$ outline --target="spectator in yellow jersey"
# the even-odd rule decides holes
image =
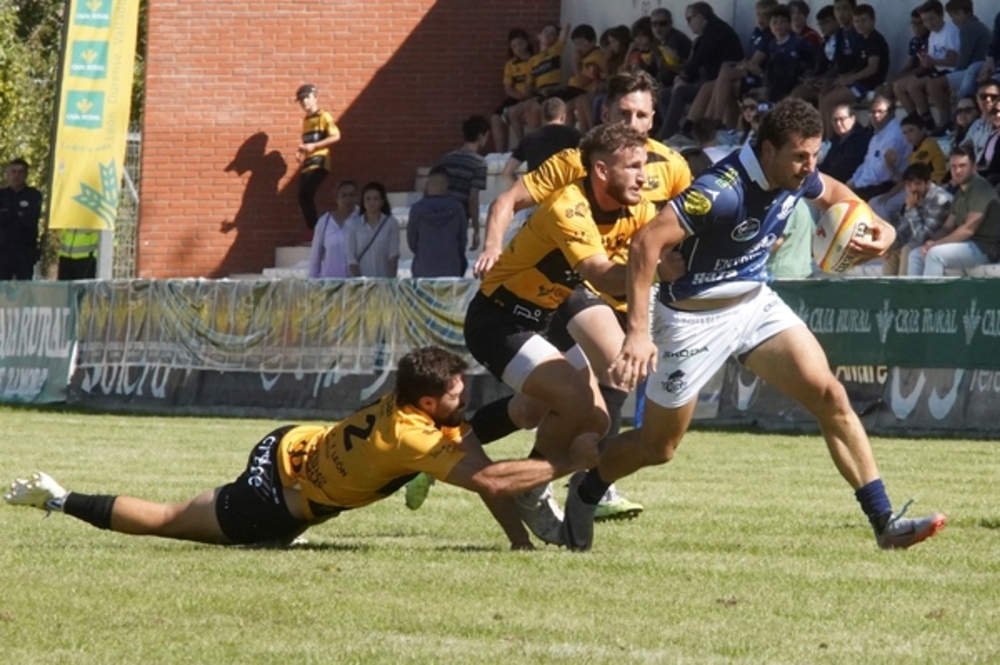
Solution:
[[[296,91],[296,99],[305,113],[301,141],[296,153],[300,166],[299,203],[306,225],[309,230],[309,241],[318,220],[318,214],[314,200],[316,192],[331,170],[330,146],[340,140],[340,131],[334,123],[332,115],[328,112],[321,110],[318,99],[318,90],[314,84],[304,84]]]
[[[463,377],[468,365],[461,358],[439,347],[426,347],[409,352],[399,361],[395,391],[334,425],[284,426],[270,433],[252,448],[246,468],[236,480],[179,503],[159,503],[131,497],[89,494],[66,490],[44,472],[14,481],[3,498],[8,504],[30,506],[48,511],[62,512],[99,528],[131,535],[145,535],[215,544],[287,544],[310,527],[388,497],[419,472],[425,472],[442,481],[478,493],[505,532],[513,549],[533,549],[530,540],[508,497],[596,463],[596,436],[580,436],[561,454],[542,459],[493,462],[483,453],[479,440],[465,419],[466,389]]]
[[[531,61],[532,53],[528,35],[523,29],[515,28],[508,32],[508,58],[503,71],[503,85],[505,97],[502,103],[494,112],[491,118],[491,130],[495,152],[504,153],[508,151],[508,133],[512,136],[511,146],[515,146],[521,140],[531,107],[528,83],[531,71]]]
[[[569,124],[576,124],[580,130],[586,132],[593,124],[593,120],[591,108],[594,96],[598,92],[603,81],[608,76],[606,59],[603,51],[598,47],[597,34],[592,26],[583,23],[572,30],[571,37],[574,46],[573,61],[573,73],[568,82],[570,93],[568,109]]]
[[[568,98],[566,89],[562,84],[562,56],[569,33],[570,25],[566,24],[561,28],[554,24],[546,24],[538,34],[538,52],[530,59],[530,72],[528,82],[529,93],[533,96],[528,116],[528,126],[535,129],[543,123],[540,104],[550,97],[557,96],[564,100]]]

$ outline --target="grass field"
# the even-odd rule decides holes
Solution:
[[[551,547],[513,553],[475,495],[438,484],[420,512],[407,511],[400,495],[310,530],[308,545],[284,551],[223,548],[103,532],[65,516],[0,504],[0,657],[11,663],[554,663],[1000,663],[1000,448],[988,441],[875,439],[882,474],[897,505],[916,494],[918,511],[943,510],[950,520],[941,535],[908,551],[880,552],[849,488],[839,479],[818,437],[692,432],[670,466],[643,470],[620,485],[630,497],[645,504],[647,511],[634,522],[598,525],[594,551],[580,555]],[[127,493],[160,500],[180,500],[236,477],[253,443],[276,425],[270,421],[109,416],[0,408],[0,483],[41,468],[71,489],[97,493]],[[490,447],[493,457],[522,456],[531,440],[526,434]]]

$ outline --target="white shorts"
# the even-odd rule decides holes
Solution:
[[[657,301],[653,319],[653,340],[660,352],[656,371],[647,381],[646,398],[665,408],[678,408],[696,399],[700,390],[716,373],[730,356],[738,358],[751,351],[766,340],[795,325],[805,325],[785,302],[765,284],[735,304],[725,308],[698,312],[689,312],[672,309]]]

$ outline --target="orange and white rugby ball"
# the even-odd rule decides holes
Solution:
[[[848,245],[853,238],[872,239],[873,213],[868,204],[858,199],[848,199],[835,204],[822,214],[817,224],[812,240],[812,251],[814,261],[823,272],[834,274],[844,273],[856,264],[857,258],[848,251]]]

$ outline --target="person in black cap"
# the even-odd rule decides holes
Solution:
[[[310,236],[317,223],[318,214],[314,201],[315,193],[330,171],[332,165],[329,146],[340,140],[340,132],[333,120],[333,116],[319,107],[317,87],[312,84],[303,84],[296,90],[296,99],[306,114],[304,118],[301,143],[298,147],[296,156],[301,165],[299,197],[299,202]]]

